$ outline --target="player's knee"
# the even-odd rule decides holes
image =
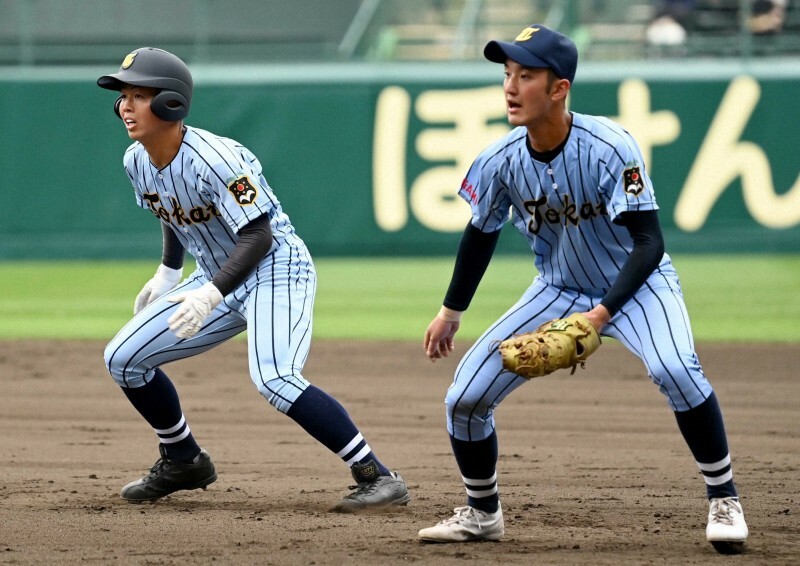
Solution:
[[[120,381],[117,376],[121,375],[121,368],[119,363],[117,363],[118,358],[115,354],[117,350],[113,343],[109,343],[104,350],[104,359],[105,365],[114,380],[119,383]]]
[[[673,387],[660,387],[661,391],[666,397],[671,410],[680,412],[690,410],[702,404],[713,391],[708,382],[705,382],[709,387],[697,387],[693,386],[681,388]]]
[[[445,403],[449,410],[461,412],[466,411],[470,412],[479,411],[488,407],[488,403],[486,391],[475,387],[463,389],[454,386],[449,389],[445,399]]]
[[[445,398],[445,402],[448,418],[453,424],[461,426],[467,426],[471,422],[477,420],[485,421],[490,420],[493,408],[485,398],[485,393],[472,393],[469,388],[465,391],[451,388]]]
[[[665,395],[672,410],[677,411],[683,411],[691,409],[703,403],[706,398],[712,393],[713,388],[701,371],[695,371],[687,372],[684,366],[675,367],[670,374],[657,374],[650,377],[658,385],[661,393]]]
[[[283,413],[287,413],[296,399],[308,387],[309,382],[299,374],[280,376],[267,380],[262,383],[257,384],[257,388],[260,394],[274,407],[279,411]]]
[[[144,385],[145,381],[144,376],[146,370],[131,364],[131,356],[118,344],[113,341],[106,346],[104,353],[104,359],[106,367],[114,381],[121,387],[138,387]]]

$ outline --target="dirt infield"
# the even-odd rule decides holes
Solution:
[[[507,535],[501,543],[430,545],[416,542],[417,529],[433,524],[465,500],[444,427],[443,398],[457,360],[453,357],[433,365],[424,358],[420,344],[316,341],[304,374],[343,403],[382,460],[405,476],[414,497],[408,507],[381,513],[345,515],[328,512],[353,482],[342,463],[259,397],[248,378],[245,342],[231,342],[206,355],[166,367],[181,393],[184,411],[199,442],[213,455],[220,479],[207,490],[179,493],[152,504],[130,504],[118,498],[119,487],[143,473],[158,458],[155,437],[104,371],[101,342],[0,342],[2,457],[0,461],[0,563],[7,564],[401,564],[780,564],[800,564],[800,345],[700,345],[699,354],[725,412],[736,476],[752,534],[744,555],[718,556],[704,540],[706,505],[702,479],[660,394],[646,377],[638,361],[615,342],[604,346],[592,358],[588,369],[571,376],[564,372],[533,381],[508,398],[497,412],[501,454],[499,472]]]

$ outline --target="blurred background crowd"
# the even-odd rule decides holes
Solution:
[[[653,59],[737,57],[792,57],[800,54],[800,7],[795,0],[261,0],[0,0],[0,65],[37,65],[102,64],[118,62],[121,52],[143,45],[156,45],[180,54],[192,63],[259,63],[302,61],[465,61],[481,59],[482,47],[488,39],[513,39],[521,28],[532,23],[543,23],[570,35],[578,44],[583,60],[608,61]]]

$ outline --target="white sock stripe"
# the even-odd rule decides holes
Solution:
[[[354,456],[345,462],[348,467],[352,466],[353,463],[361,461],[371,450],[368,444],[367,444]]]
[[[472,479],[462,476],[463,483],[473,486],[485,486],[494,484],[497,480],[497,473],[495,472],[491,478],[485,479]]]
[[[169,444],[176,443],[182,440],[187,437],[190,433],[190,428],[187,426],[185,430],[179,435],[175,437],[167,438],[160,437],[159,439],[162,444]]]
[[[707,485],[714,486],[720,485],[729,481],[733,479],[733,474],[732,469],[726,473],[722,475],[717,477],[713,477],[705,476],[705,482]]]
[[[728,454],[725,458],[717,462],[713,463],[703,463],[697,462],[698,465],[701,471],[707,472],[711,472],[718,471],[730,465],[731,461],[730,454]]]
[[[476,498],[481,498],[488,497],[497,493],[498,491],[496,484],[492,489],[476,491],[478,490],[472,490],[466,487],[466,492],[468,496]]]
[[[157,435],[161,436],[162,435],[167,435],[173,433],[177,431],[182,427],[183,427],[186,422],[184,415],[182,415],[180,421],[174,426],[168,429],[154,429]]]
[[[358,433],[344,448],[337,453],[338,457],[342,458],[355,448],[355,446],[363,440],[363,437],[361,433]]]

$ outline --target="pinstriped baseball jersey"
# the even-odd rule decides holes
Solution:
[[[490,259],[502,226],[510,220],[533,250],[538,273],[519,299],[484,332],[461,359],[445,398],[447,430],[467,495],[467,506],[456,510],[455,516],[419,533],[420,539],[441,542],[464,541],[463,530],[470,530],[474,540],[500,539],[503,531],[498,479],[499,447],[494,415],[499,403],[528,380],[505,368],[498,346],[506,339],[533,331],[546,322],[583,312],[602,336],[618,340],[641,361],[674,412],[681,432],[705,477],[707,497],[713,502],[736,497],[724,428],[718,405],[698,359],[678,277],[663,246],[654,192],[637,143],[623,128],[604,118],[566,112],[566,101],[577,69],[578,49],[570,38],[536,23],[524,29],[513,42],[489,41],[483,50],[487,60],[504,65],[503,90],[509,123],[519,126],[477,156],[458,191],[468,203],[473,215],[463,234],[443,308],[426,330],[424,343],[428,357],[433,361],[453,351],[459,316],[452,313],[466,309]],[[741,530],[723,539],[743,541],[748,532],[741,517]],[[717,521],[710,511],[707,539]],[[540,354],[553,355],[545,345]],[[532,144],[548,149],[535,151]]]
[[[137,142],[128,147],[123,162],[134,188],[138,204],[169,225],[197,262],[197,270],[177,287],[146,306],[120,331],[106,348],[106,363],[115,379],[123,387],[141,387],[151,379],[155,367],[206,351],[248,329],[250,376],[260,393],[280,411],[287,412],[295,400],[310,385],[301,373],[310,349],[316,279],[316,272],[310,254],[263,176],[261,164],[250,151],[237,142],[197,128],[187,127],[178,154],[161,171],[152,164],[144,147]],[[196,289],[213,278],[235,247],[239,229],[265,214],[269,216],[273,238],[272,247],[253,272],[216,307],[197,334],[187,339],[179,339],[168,327],[168,320],[178,307],[168,299],[176,294]]]
[[[652,183],[646,174],[640,150],[629,134],[618,125],[604,118],[572,113],[573,123],[565,146],[547,161],[532,155],[525,127],[518,127],[482,152],[475,160],[458,193],[471,205],[473,225],[485,232],[497,231],[510,219],[534,251],[537,270],[548,283],[581,291],[596,296],[602,295],[613,283],[632,248],[632,239],[625,228],[613,222],[624,211],[657,209]],[[670,260],[665,253],[661,266],[666,266]]]
[[[294,229],[264,177],[261,164],[249,150],[234,140],[218,136],[204,130],[187,126],[179,152],[169,165],[160,171],[152,164],[143,145],[137,142],[130,146],[124,155],[124,166],[135,190],[137,203],[171,226],[183,245],[197,261],[198,265],[210,280],[225,261],[238,240],[236,233],[245,225],[264,214],[269,214],[275,248],[287,239],[294,239]]]
[[[280,411],[286,412],[309,384],[301,373],[310,350],[316,277],[314,266],[306,248],[298,238],[299,244],[285,244],[271,251],[251,275],[216,307],[197,334],[188,339],[180,339],[168,329],[167,319],[178,307],[168,299],[176,294],[196,289],[208,280],[199,268],[177,287],[151,303],[122,328],[106,348],[105,359],[114,379],[123,387],[140,387],[150,380],[156,367],[207,351],[247,329],[250,377],[260,393]]]
[[[503,369],[496,345],[513,335],[529,332],[548,320],[590,310],[599,304],[633,249],[633,241],[626,228],[613,222],[622,212],[657,209],[652,183],[646,174],[638,145],[624,129],[604,118],[572,113],[572,127],[563,145],[543,155],[530,149],[526,127],[518,127],[482,152],[473,163],[458,193],[471,205],[472,224],[486,233],[498,230],[510,220],[533,249],[538,274],[519,300],[476,341],[460,362],[446,397],[448,430],[456,439],[473,441],[487,438],[495,428],[493,413],[499,403],[527,380]],[[618,340],[645,363],[648,373],[674,411],[685,411],[701,404],[712,392],[695,352],[693,338],[677,275],[666,252],[658,267],[601,331],[601,335]]]

